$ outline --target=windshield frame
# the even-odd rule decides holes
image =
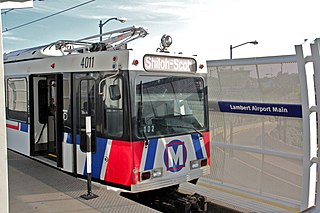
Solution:
[[[139,139],[145,139],[147,135],[148,139],[163,137],[168,137],[172,136],[183,135],[208,131],[208,104],[207,87],[205,79],[203,75],[197,74],[188,74],[184,73],[183,75],[180,74],[172,75],[172,73],[155,73],[151,74],[143,72],[145,73],[139,73],[131,80],[132,90],[133,97],[131,101],[132,105],[132,117],[133,135]],[[170,132],[158,134],[147,134],[145,133],[151,133],[145,130],[149,127],[146,127],[143,129],[140,127],[142,126],[139,120],[139,101],[137,100],[141,98],[140,94],[140,81],[147,79],[151,79],[153,78],[157,79],[166,78],[172,78],[176,80],[178,79],[185,80],[194,79],[198,82],[201,82],[201,90],[200,94],[198,89],[195,93],[191,93],[189,94],[197,95],[201,94],[201,99],[199,96],[199,101],[202,105],[202,110],[198,110],[198,112],[202,112],[201,126],[196,128],[192,125],[188,125],[187,123],[181,123],[175,125],[173,127],[180,130],[176,130],[170,133]],[[183,119],[190,120],[197,120],[193,113],[189,114],[175,114],[171,119],[176,118],[174,119],[180,118],[182,122]],[[146,97],[144,93],[141,100],[145,103]],[[177,95],[174,91],[172,95],[176,96]],[[166,124],[172,128],[172,124]],[[177,101],[176,97],[173,101]],[[153,119],[157,119],[154,116]],[[143,91],[145,90],[143,87]]]

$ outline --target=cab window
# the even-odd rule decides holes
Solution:
[[[106,136],[109,137],[122,137],[123,135],[123,83],[122,78],[118,77],[114,78],[111,78],[106,80],[104,86],[103,98],[104,124],[104,131]]]

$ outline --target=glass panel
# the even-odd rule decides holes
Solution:
[[[201,130],[205,128],[204,97],[204,84],[202,78],[190,77],[167,77],[145,76],[140,76],[136,82],[136,101],[138,134],[141,138],[144,134],[150,136],[177,134],[198,130]]]
[[[18,120],[27,122],[27,109],[28,111],[27,104],[27,82],[25,78],[16,78],[14,79],[8,79],[7,82],[7,110],[8,108],[7,114],[8,118],[16,119]]]
[[[262,194],[266,195],[270,195],[274,196],[279,197],[279,196],[287,200],[301,200],[300,193],[301,193],[302,177],[301,171],[303,168],[301,160],[295,160],[289,159],[273,156],[267,155],[263,155],[263,164],[261,190]]]
[[[259,79],[261,91],[261,99],[266,102],[274,103],[299,103],[301,102],[300,98],[300,94],[299,79],[296,63],[280,63],[278,64],[258,64],[257,68],[259,75]]]
[[[247,191],[278,198],[287,201],[300,202],[302,175],[303,171],[302,160],[295,160],[303,154],[302,125],[302,118],[278,116],[272,116],[221,112],[217,102],[241,102],[289,104],[301,104],[300,86],[298,72],[296,63],[269,63],[267,64],[224,66],[208,67],[208,88],[211,146],[211,173],[208,178],[220,183]],[[278,156],[266,155],[273,152]],[[296,157],[291,159],[290,155]]]
[[[104,116],[105,116],[104,120],[105,132],[107,136],[118,137],[122,137],[123,133],[123,90],[122,79],[120,78],[109,78],[107,79],[106,79],[103,91],[104,95],[103,99],[104,101]],[[115,95],[113,92],[116,86],[119,90],[116,91],[119,92],[116,99],[113,95]]]

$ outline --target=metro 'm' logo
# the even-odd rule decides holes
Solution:
[[[176,172],[180,171],[181,169],[185,167],[185,165],[187,157],[187,151],[184,142],[179,140],[174,140],[169,143],[166,146],[164,154],[164,162],[166,166],[167,170],[167,171]]]

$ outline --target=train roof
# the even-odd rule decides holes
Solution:
[[[156,53],[149,54],[127,49],[127,43],[136,39],[145,37],[149,32],[144,28],[134,26],[88,37],[74,41],[66,40],[61,40],[45,45],[11,52],[4,55],[5,75],[46,73],[59,72],[84,72],[101,70],[119,70],[117,69],[127,70],[164,71],[183,72],[196,72],[197,68],[197,64],[196,60],[193,56],[189,57],[185,57],[181,55],[173,55],[168,53],[167,48],[172,41],[170,36],[164,35],[161,40],[162,45],[158,49]],[[103,36],[109,36],[104,40],[102,40]],[[94,40],[102,38],[98,43]]]

